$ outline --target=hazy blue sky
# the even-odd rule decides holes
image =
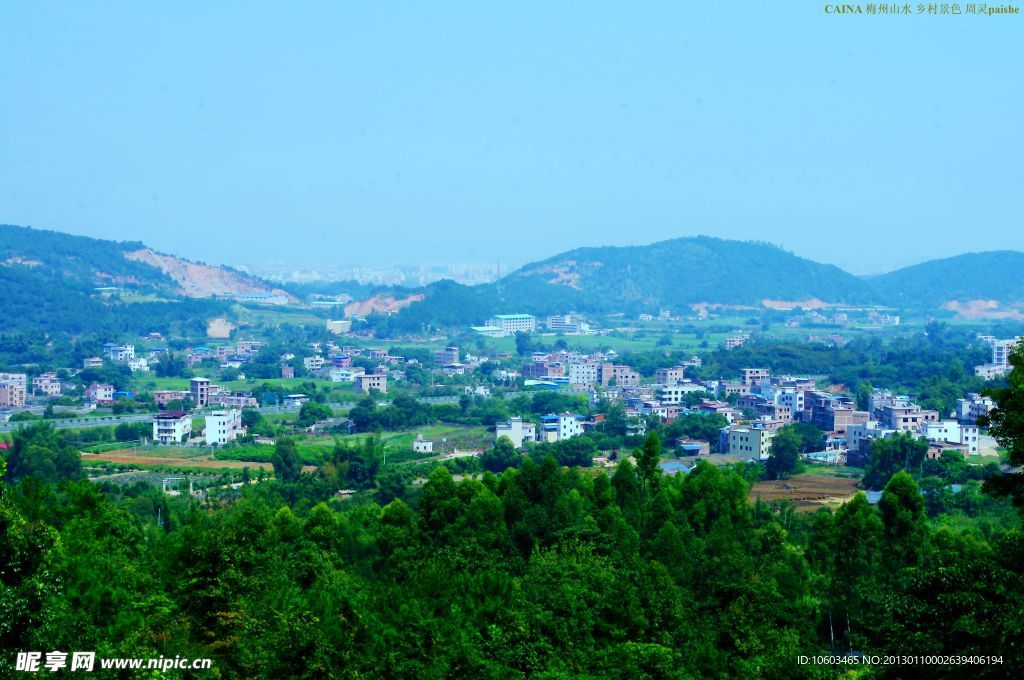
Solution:
[[[457,260],[520,263],[582,245],[635,244],[700,233],[775,242],[801,255],[864,273],[971,250],[1024,249],[1022,198],[1023,16],[826,16],[821,2],[667,3],[530,2],[58,3],[0,1],[0,221],[104,237],[143,240],[159,249],[213,262],[374,263]]]

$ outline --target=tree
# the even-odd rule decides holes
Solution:
[[[1009,360],[1013,367],[1007,377],[1007,385],[1002,388],[992,388],[985,390],[985,394],[993,398],[997,406],[984,418],[979,421],[980,425],[989,427],[989,432],[1001,446],[1006,447],[1008,462],[1018,470],[1005,473],[986,481],[984,487],[987,492],[1000,496],[1006,496],[1012,499],[1013,503],[1024,512],[1024,342],[1019,342],[1009,355]]]
[[[642,507],[641,487],[637,477],[636,470],[632,463],[627,459],[623,459],[618,464],[612,481],[612,485],[615,491],[615,498],[623,516],[632,527],[639,527]]]
[[[298,453],[295,441],[289,437],[283,437],[277,440],[271,460],[277,478],[283,482],[294,482],[300,478],[302,465]]]
[[[869,411],[869,401],[873,391],[871,383],[867,381],[863,381],[858,384],[855,397],[856,401],[856,406],[858,410],[865,411]]]
[[[824,442],[824,434],[822,430],[810,423],[804,422],[796,422],[784,427],[795,433],[800,439],[800,451],[803,453],[810,453],[822,450]]]
[[[720,430],[728,425],[726,418],[721,414],[689,413],[678,418],[664,428],[665,440],[670,442],[682,438],[711,442],[717,442]]]
[[[536,350],[534,344],[531,334],[520,331],[515,333],[515,343],[516,351],[519,356],[527,356],[531,354]]]
[[[662,448],[660,439],[656,432],[651,432],[646,438],[637,458],[637,468],[641,491],[641,496],[645,501],[657,493],[657,489],[660,458]]]
[[[78,479],[82,476],[81,457],[76,448],[67,444],[49,422],[39,421],[15,430],[12,435],[13,441],[7,453],[7,478],[13,482],[24,477],[32,477],[41,482],[57,483],[61,481]]]
[[[120,442],[125,442],[137,440],[147,436],[152,430],[150,423],[119,423],[114,430],[115,439]]]
[[[493,447],[481,455],[481,463],[485,469],[498,474],[511,467],[519,467],[522,462],[522,457],[516,450],[512,441],[506,435],[498,438]]]
[[[928,445],[926,440],[916,439],[908,433],[904,432],[892,437],[876,439],[871,442],[870,456],[863,480],[864,485],[871,489],[882,489],[897,471],[904,470],[920,470],[927,453]]]
[[[397,499],[401,499],[405,493],[405,479],[402,473],[390,469],[377,477],[378,488],[376,501],[381,505],[386,505]]]
[[[333,417],[333,412],[331,408],[325,404],[310,401],[303,404],[300,410],[296,423],[300,427],[307,427],[317,422]]]
[[[767,474],[769,479],[786,479],[799,469],[802,438],[795,430],[788,426],[779,429],[772,439],[769,456],[766,465]]]
[[[909,566],[917,563],[928,533],[925,517],[925,503],[913,478],[907,471],[901,470],[894,475],[886,486],[879,502],[879,508],[885,529],[884,538],[887,545],[890,561],[900,566]]]
[[[189,373],[185,360],[178,354],[171,352],[167,352],[155,366],[155,372],[158,377],[188,377]]]

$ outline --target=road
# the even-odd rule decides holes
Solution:
[[[116,426],[122,423],[128,423],[147,422],[152,420],[152,414],[133,414],[90,415],[77,418],[69,418],[49,420],[56,429],[77,429],[110,426]],[[438,396],[418,397],[417,401],[427,404],[459,403],[459,396],[449,395],[447,396]],[[258,409],[261,414],[272,414],[293,413],[297,411],[297,407],[271,406],[265,406]],[[0,423],[0,432],[10,432],[28,423],[39,421],[23,421]],[[336,409],[349,410],[358,404],[354,401],[331,405]],[[35,413],[39,415],[43,413],[44,407],[39,406],[19,410]],[[385,406],[391,402],[381,400],[380,405]],[[504,395],[508,398],[515,396],[514,392]],[[93,414],[92,410],[83,412]],[[202,417],[201,411],[196,417]]]
[[[153,414],[145,413],[141,414],[133,413],[132,414],[108,415],[94,415],[78,418],[60,418],[47,421],[52,423],[56,429],[80,429],[96,427],[115,426],[122,423],[152,422]],[[0,432],[9,432],[31,423],[41,421],[35,420],[29,421],[19,421],[0,424]],[[295,412],[299,409],[277,406],[258,408],[261,413],[271,414]],[[202,413],[198,413],[196,417],[202,417]]]

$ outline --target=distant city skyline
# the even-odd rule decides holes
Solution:
[[[582,246],[637,245],[698,234],[775,243],[803,257],[865,275],[970,251],[1024,249],[1024,215],[1020,195],[1024,93],[1018,67],[1021,17],[835,16],[813,3],[683,4],[560,3],[536,7],[451,3],[405,4],[81,3],[5,3],[0,10],[0,92],[0,221],[109,239],[144,241],[156,249],[209,263],[256,266],[274,260],[305,270],[335,262],[379,268],[429,262],[508,263],[508,269]]]

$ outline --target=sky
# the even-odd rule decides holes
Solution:
[[[518,265],[582,246],[642,244],[696,234],[773,242],[801,256],[869,274],[960,252],[1024,248],[1022,197],[1024,16],[834,15],[820,2],[291,2],[59,3],[0,0],[0,221],[118,240],[140,240],[162,251],[212,263],[242,265],[275,262],[304,267],[458,261]]]

